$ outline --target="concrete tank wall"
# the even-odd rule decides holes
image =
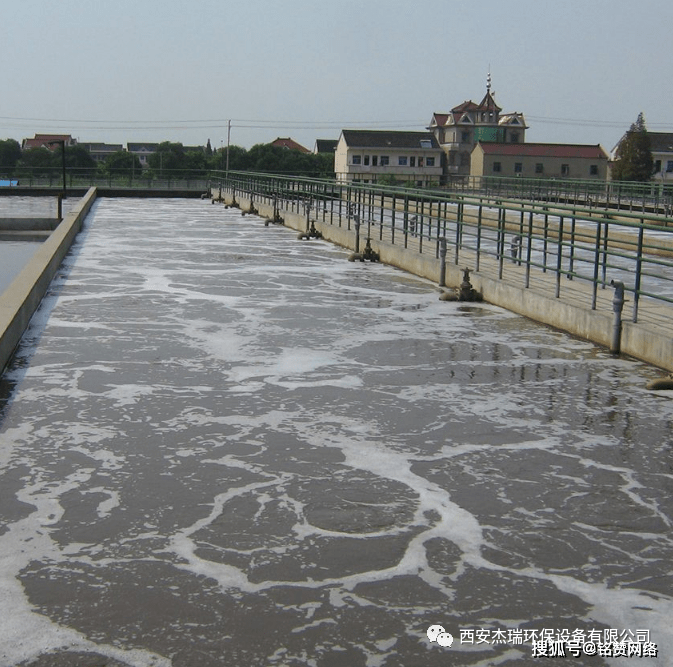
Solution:
[[[33,314],[39,305],[63,259],[67,253],[74,239],[81,228],[85,217],[96,199],[96,188],[91,188],[81,200],[66,216],[36,252],[24,268],[5,291],[0,296],[0,369],[4,369],[20,340]]]

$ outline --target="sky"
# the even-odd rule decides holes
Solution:
[[[204,145],[209,139],[214,150],[229,143],[246,147],[289,136],[311,150],[317,138],[338,139],[341,129],[425,130],[435,112],[446,112],[469,98],[478,103],[484,95],[489,70],[496,101],[504,112],[523,112],[529,127],[525,141],[598,144],[610,151],[642,111],[649,131],[673,132],[673,83],[669,75],[673,0],[479,0],[107,0],[0,0],[0,139],[32,137],[36,133],[66,133],[81,141],[111,143],[177,141],[187,145]]]

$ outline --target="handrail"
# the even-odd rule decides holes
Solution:
[[[506,274],[530,288],[542,274],[553,274],[556,298],[564,288],[564,280],[591,283],[591,309],[598,308],[598,290],[605,290],[613,279],[624,283],[626,291],[632,295],[632,320],[636,322],[644,304],[657,303],[668,308],[673,302],[673,217],[644,212],[619,212],[529,200],[515,200],[359,183],[337,183],[333,181],[243,172],[213,174],[211,182],[228,193],[270,203],[329,224],[350,228],[356,216],[371,237],[423,254],[430,252],[439,257],[440,240],[445,239],[456,264],[469,261],[478,272],[490,261],[501,280]]]

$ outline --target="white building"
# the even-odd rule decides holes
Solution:
[[[426,132],[358,130],[345,130],[341,132],[335,153],[335,173],[338,182],[386,183],[412,184],[417,187],[421,187],[439,184],[442,174],[442,160],[443,152],[432,133]]]

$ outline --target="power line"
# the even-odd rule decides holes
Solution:
[[[348,127],[367,127],[372,129],[415,128],[425,128],[428,122],[416,119],[394,120],[350,120],[318,121],[275,119],[181,119],[159,120],[125,120],[57,119],[30,117],[0,116],[0,121],[4,126],[19,129],[36,123],[47,124],[55,128],[68,128],[74,125],[84,126],[81,129],[108,131],[112,130],[137,131],[176,130],[214,130],[227,128],[230,122],[232,128],[247,129],[328,130],[338,130]],[[524,115],[526,120],[536,124],[601,128],[629,129],[631,121],[624,121]],[[673,123],[647,123],[648,128],[655,130],[673,130]]]

